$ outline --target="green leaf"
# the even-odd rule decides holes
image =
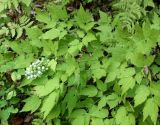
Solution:
[[[143,103],[147,98],[150,94],[150,91],[148,87],[144,85],[141,85],[137,88],[135,98],[134,96],[135,107]]]
[[[103,69],[99,69],[101,68],[97,69],[99,68],[95,69],[92,69],[92,72],[95,78],[99,79],[104,76],[106,76],[106,71]]]
[[[77,118],[73,120],[71,124],[74,125],[85,125],[85,121],[85,117],[83,116],[78,116]],[[90,125],[88,124],[86,124],[86,125]]]
[[[107,109],[100,109],[96,106],[92,106],[89,111],[90,116],[98,118],[104,118],[108,117],[109,112],[108,111]]]
[[[136,54],[132,54],[130,55],[131,63],[138,67],[150,66],[153,62],[155,57],[156,56],[149,55],[151,56],[146,56],[142,54],[138,53],[134,53]]]
[[[43,34],[42,35],[40,38],[45,39],[51,39],[51,40],[59,37],[60,35],[60,31],[57,29],[53,29],[55,28],[52,29],[48,31]]]
[[[106,106],[107,102],[107,98],[106,97],[102,97],[98,104],[98,108],[100,109]]]
[[[15,69],[24,68],[28,67],[31,63],[31,61],[32,63],[34,59],[33,54],[28,54],[26,55],[21,53],[21,55],[16,58],[14,62],[15,62],[15,66],[14,67]]]
[[[30,5],[32,0],[24,0],[22,1],[25,5],[26,3],[26,6],[30,7],[28,6]]]
[[[108,23],[109,24],[111,20],[112,19],[108,16],[110,15],[106,15],[108,14],[102,11],[99,11],[100,17],[99,23],[101,24],[104,23]]]
[[[115,93],[112,93],[112,94],[106,97],[107,103],[109,105],[110,109],[111,109],[117,106],[121,100],[119,96]]]
[[[131,113],[129,113],[128,116],[128,124],[135,125],[136,124],[136,120],[134,115]]]
[[[69,47],[68,51],[71,55],[75,55],[80,51],[82,47],[82,43],[78,42],[80,41],[76,39],[74,40],[73,41],[69,43],[70,49]]]
[[[98,89],[102,91],[106,91],[107,87],[107,84],[102,82],[101,80],[97,80],[96,82],[97,86]]]
[[[126,93],[129,89],[133,89],[133,88],[135,85],[135,79],[132,77],[126,77],[128,78],[124,78],[120,79],[119,84],[120,85],[122,85],[121,89],[122,87],[122,95]]]
[[[49,67],[54,71],[55,71],[57,63],[53,58],[48,64]]]
[[[42,109],[41,107],[41,112],[44,112],[44,118],[43,116],[44,120],[46,117],[54,107],[56,104],[59,98],[59,92],[57,91],[55,91],[53,92],[46,97],[43,102]]]
[[[36,19],[40,22],[46,23],[46,24],[50,23],[50,18],[48,13],[44,11],[38,10],[36,12]]]
[[[133,76],[135,73],[135,69],[133,68],[125,68],[121,70],[120,71],[120,75],[117,77],[120,78],[130,77]]]
[[[83,7],[84,6],[80,6],[80,9],[79,9],[75,18],[77,22],[79,25],[87,23],[93,20],[92,16],[88,13],[90,12],[86,12]]]
[[[126,108],[124,107],[120,107],[117,111],[115,118],[116,124],[117,125],[135,125],[135,116],[134,115],[130,113],[128,115]]]
[[[84,109],[78,109],[74,111],[73,112],[70,117],[70,118],[74,118],[73,119],[71,122],[72,125],[89,125],[90,116],[89,118],[89,116]]]
[[[15,82],[16,80],[20,80],[21,78],[21,74],[17,73],[18,72],[13,72],[11,75],[12,80]]]
[[[126,118],[127,112],[125,107],[120,107],[117,111],[116,115],[115,116],[115,120],[117,125],[124,125],[126,124],[122,124],[126,121],[124,120],[128,118]]]
[[[149,115],[152,121],[153,121],[154,125],[156,125],[158,114],[158,110],[159,112],[158,107],[158,106],[155,102],[153,98],[149,98],[146,102],[143,110],[143,122]]]
[[[50,93],[55,90],[59,88],[59,79],[56,77],[52,79],[47,81],[48,82],[44,85],[39,85],[34,88],[36,94],[40,97],[48,95]]]
[[[39,107],[41,103],[41,99],[37,96],[34,95],[24,100],[25,104],[22,110],[20,111],[25,112],[31,111],[31,113],[35,112]]]
[[[155,7],[153,0],[145,0],[144,3],[144,7],[150,6],[151,7]]]
[[[12,70],[14,68],[15,64],[15,62],[7,62],[6,64],[1,66],[0,68],[0,72],[5,72],[9,70]]]
[[[92,41],[96,40],[96,38],[93,34],[89,32],[90,33],[86,33],[88,34],[82,39],[82,44],[86,46],[88,46],[88,43]]]
[[[104,121],[104,125],[113,125],[114,123],[114,119],[105,119]]]
[[[7,94],[6,100],[10,100],[11,98],[16,96],[17,94],[15,90],[11,91]]]
[[[2,108],[6,106],[7,105],[7,101],[6,100],[2,100],[1,98],[0,103],[0,108]]]
[[[87,112],[83,109],[78,109],[74,110],[70,116],[70,118],[77,118],[75,117],[79,116],[87,115]]]
[[[135,79],[138,84],[140,84],[142,80],[143,76],[144,75],[140,72],[137,72],[135,76]]]
[[[11,113],[17,113],[18,111],[18,109],[14,109],[13,106],[11,106],[7,108],[0,111],[0,119],[3,121],[7,122],[8,119]]]
[[[150,88],[151,94],[153,94],[155,96],[159,96],[160,98],[160,81],[156,82],[151,82],[151,84]]]
[[[115,93],[112,93],[112,94],[106,97],[102,97],[98,104],[99,109],[100,109],[106,106],[106,104],[108,104],[110,108],[111,109],[117,106],[118,104],[121,100],[119,96]]]
[[[88,85],[87,87],[80,90],[79,95],[84,95],[89,97],[93,97],[96,96],[98,91],[96,87],[92,85]]]
[[[4,10],[5,8],[4,4],[0,4],[0,12]]]
[[[104,125],[103,119],[99,118],[92,118],[91,124],[89,125]]]
[[[67,20],[68,18],[67,12],[65,7],[61,6],[63,5],[51,4],[50,6],[50,3],[47,7],[47,8],[49,11],[51,15],[51,17],[54,21],[63,20]]]
[[[74,89],[70,89],[70,90],[67,94],[65,100],[66,98],[67,103],[68,113],[70,115],[72,111],[76,106],[77,101],[78,99],[76,90],[73,88]]]
[[[30,27],[32,28],[27,28],[26,31],[29,39],[37,39],[42,33],[42,31],[37,27]]]
[[[160,25],[160,21],[159,17],[157,13],[154,13],[153,21],[152,28],[159,30],[160,28],[159,29]]]

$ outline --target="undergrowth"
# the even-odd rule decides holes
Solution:
[[[34,125],[160,125],[159,113],[160,101],[160,35],[160,18],[159,1],[145,0],[80,0],[49,0],[45,1],[39,0],[0,0],[0,99],[0,115],[1,125],[11,125],[28,123]],[[26,117],[30,117],[30,121],[26,121]]]

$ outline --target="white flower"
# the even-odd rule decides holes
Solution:
[[[50,60],[45,60],[43,57],[41,60],[37,60],[30,65],[30,66],[26,68],[25,75],[27,78],[28,79],[36,79],[36,78],[41,76],[47,69],[48,71],[48,66],[47,68],[49,61]]]

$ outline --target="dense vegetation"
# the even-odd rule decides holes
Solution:
[[[0,122],[1,125],[21,125],[25,124],[40,125],[160,125],[160,116],[159,114],[160,100],[160,20],[159,0],[64,0],[0,0]]]

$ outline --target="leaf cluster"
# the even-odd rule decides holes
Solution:
[[[50,125],[110,125],[160,125],[159,117],[160,97],[160,72],[159,68],[160,62],[159,46],[160,20],[159,15],[157,12],[158,6],[151,0],[115,0],[111,5],[114,11],[112,16],[103,11],[99,10],[99,19],[95,20],[93,14],[82,6],[69,13],[66,8],[66,3],[70,1],[49,1],[43,4],[43,8],[34,8],[35,15],[26,16],[32,11],[33,3],[29,0],[23,1],[9,0],[7,3],[0,5],[0,17],[6,14],[6,8],[10,9],[10,3],[16,9],[21,4],[27,11],[18,18],[18,21],[12,20],[8,17],[4,16],[0,23],[1,28],[0,31],[0,93],[0,114],[1,124],[5,125],[9,124],[9,120],[16,114],[20,114],[24,112],[32,114],[33,118],[32,124],[35,125],[45,124]],[[39,58],[45,58],[49,60],[47,63],[49,69],[40,76],[35,79],[27,79],[25,75],[25,69]],[[152,12],[145,9],[149,6],[153,7]]]

